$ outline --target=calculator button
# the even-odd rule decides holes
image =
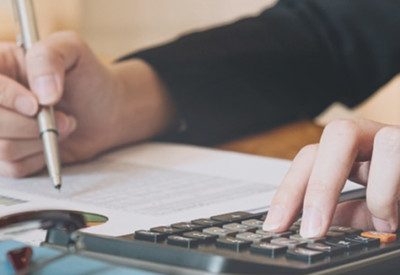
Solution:
[[[271,240],[271,244],[275,244],[289,247],[290,248],[295,248],[301,246],[305,246],[308,244],[304,241],[301,241],[293,240],[286,238],[276,238]]]
[[[325,237],[313,238],[304,238],[300,235],[298,234],[294,234],[296,235],[291,235],[290,238],[291,239],[299,241],[303,241],[309,243],[313,243],[320,242],[325,240]]]
[[[219,237],[235,236],[238,232],[225,229],[217,227],[213,227],[209,228],[203,229],[203,232],[208,234],[220,236]]]
[[[141,240],[153,242],[161,242],[165,240],[168,235],[168,234],[156,232],[154,232],[146,230],[137,230],[139,231],[135,231],[135,239],[137,240]]]
[[[292,231],[278,232],[273,232],[262,230],[257,230],[256,233],[259,234],[263,235],[270,236],[273,238],[277,238],[288,237],[294,233]]]
[[[342,247],[336,246],[332,246],[322,243],[308,243],[307,246],[308,249],[320,251],[330,256],[334,256],[342,253],[346,250]]]
[[[237,235],[236,236],[237,239],[249,241],[254,242],[266,242],[271,240],[271,237],[266,236],[250,232],[244,232],[246,233],[241,233]]]
[[[245,219],[247,219],[253,215],[251,214],[246,212],[238,211],[239,212],[234,212],[222,215],[214,216],[210,218],[213,220],[224,222],[236,222],[241,221]]]
[[[273,233],[269,231],[261,230],[262,229],[258,230],[257,229],[256,234],[263,235],[269,237],[273,238],[271,237],[273,237]]]
[[[325,236],[327,239],[334,238],[344,237],[345,233],[343,232],[332,231],[328,231]]]
[[[171,225],[171,227],[185,231],[189,231],[196,230],[203,228],[202,226],[198,225],[188,222],[179,222],[181,223],[176,223]]]
[[[346,236],[345,239],[350,241],[357,242],[364,244],[366,246],[378,246],[380,243],[380,239],[378,238],[370,238],[357,235],[349,235],[351,236]]]
[[[358,234],[362,232],[361,230],[350,227],[340,226],[331,226],[329,229],[329,231],[340,232],[342,232],[347,235],[348,234],[355,235],[353,234]]]
[[[289,249],[286,254],[287,258],[301,261],[309,263],[313,262],[317,260],[323,259],[325,255],[324,254],[323,252],[299,247],[293,249]]]
[[[198,219],[191,221],[191,223],[202,226],[206,227],[210,227],[222,225],[223,223],[221,222],[209,219],[201,218],[202,219]]]
[[[150,231],[170,235],[175,234],[177,234],[183,231],[175,228],[174,228],[166,226],[158,226],[160,227],[155,227],[150,229]]]
[[[246,248],[250,247],[251,243],[250,241],[240,240],[233,237],[227,237],[225,238],[221,238],[217,239],[216,243],[216,247],[219,248],[221,248],[233,250],[239,252]]]
[[[243,222],[241,223],[252,227],[257,227],[258,229],[262,229],[263,223],[263,221],[255,219],[250,219],[248,220],[241,221]]]
[[[364,246],[361,243],[357,242],[350,241],[342,239],[330,239],[332,240],[327,240],[325,243],[328,245],[336,246],[345,248],[347,250],[355,250],[360,249]]]
[[[283,232],[270,232],[272,233],[272,237],[275,238],[288,238],[294,233],[291,231],[287,231]]]
[[[193,239],[186,237],[175,235],[170,235],[167,240],[167,244],[172,245],[184,247],[189,248],[193,248],[198,246],[199,242],[199,240]]]
[[[253,227],[248,225],[236,223],[231,223],[223,225],[223,228],[233,231],[237,231],[242,233],[245,232],[255,232],[257,229],[257,227]]]
[[[375,238],[380,240],[380,242],[385,243],[392,242],[396,240],[398,235],[391,233],[384,232],[372,231],[361,232],[361,236],[371,238]]]
[[[193,238],[191,239],[196,239],[203,243],[207,243],[214,242],[217,238],[218,237],[217,235],[213,235],[202,232],[196,231],[190,231],[192,232],[187,232],[183,234],[184,237]]]
[[[287,250],[287,246],[283,246],[269,243],[263,242],[259,243],[255,243],[251,245],[250,250],[252,253],[261,254],[270,257],[275,257],[285,253]]]

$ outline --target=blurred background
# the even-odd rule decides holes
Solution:
[[[234,21],[241,17],[258,14],[261,10],[274,4],[276,0],[170,0],[166,1],[156,0],[34,0],[41,34],[42,38],[57,30],[75,30],[81,34],[100,58],[105,61],[110,61],[128,52],[158,44],[171,40],[184,33]],[[359,116],[393,124],[400,124],[400,79],[398,76],[370,99],[353,110],[349,110],[344,106],[337,106],[321,118],[318,122],[325,123],[333,118]],[[0,39],[10,41],[15,40],[14,25],[11,8],[10,0],[0,0]]]

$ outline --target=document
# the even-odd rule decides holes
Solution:
[[[117,236],[132,233],[136,230],[200,218],[236,211],[260,212],[266,210],[279,184],[290,166],[290,161],[191,146],[162,143],[145,143],[145,144],[124,148],[100,157],[90,162],[63,167],[63,186],[60,192],[53,188],[49,179],[45,174],[23,179],[0,178],[0,216],[27,210],[52,209],[62,209],[75,210],[103,215],[109,219],[105,224],[85,229],[88,232],[112,236]],[[356,184],[348,183],[346,190],[357,188]]]

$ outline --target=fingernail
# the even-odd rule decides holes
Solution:
[[[33,90],[38,97],[41,104],[46,105],[50,104],[54,104],[57,98],[60,91],[59,92],[59,87],[58,82],[55,76],[53,75],[43,75],[45,76],[40,76],[36,78],[35,77]]]
[[[272,206],[269,210],[265,221],[263,225],[263,230],[268,231],[273,231],[279,229],[281,226],[282,221],[283,221],[286,214],[285,208],[281,206]]]
[[[310,238],[319,236],[321,232],[322,226],[322,216],[320,210],[319,210],[315,208],[311,207],[306,209],[305,209],[302,217],[302,221],[300,231],[300,235],[305,238]]]
[[[26,115],[33,116],[37,111],[38,106],[35,101],[31,96],[21,95],[15,99],[15,101],[14,105],[17,111]]]
[[[391,232],[396,231],[392,229],[393,227],[390,222],[374,217],[372,217],[373,224],[375,228],[376,231]]]
[[[75,118],[71,116],[63,115],[59,115],[57,121],[57,128],[59,133],[62,134],[67,134],[75,130],[77,123]]]

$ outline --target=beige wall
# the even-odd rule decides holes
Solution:
[[[34,0],[38,17],[40,30],[43,37],[54,31],[62,29],[74,29],[81,33],[97,54],[110,60],[127,52],[167,41],[185,32],[203,28],[235,20],[239,17],[256,14],[262,9],[273,4],[276,0]],[[387,123],[400,124],[400,78],[398,77],[373,97],[373,99],[363,104],[354,112],[358,115]],[[14,27],[9,0],[0,0],[0,40],[14,40]]]
[[[261,9],[274,3],[274,0],[169,0],[87,0],[82,2],[82,16],[81,20],[82,32],[96,51],[104,55],[114,57],[130,51],[167,41],[184,32],[230,21],[242,16],[258,13]]]
[[[57,30],[66,29],[73,29],[78,30],[80,22],[81,0],[34,0],[35,9],[37,14],[38,23],[41,36],[44,37]],[[12,15],[11,0],[0,0],[0,38],[3,40],[14,40],[15,38],[13,17]]]

